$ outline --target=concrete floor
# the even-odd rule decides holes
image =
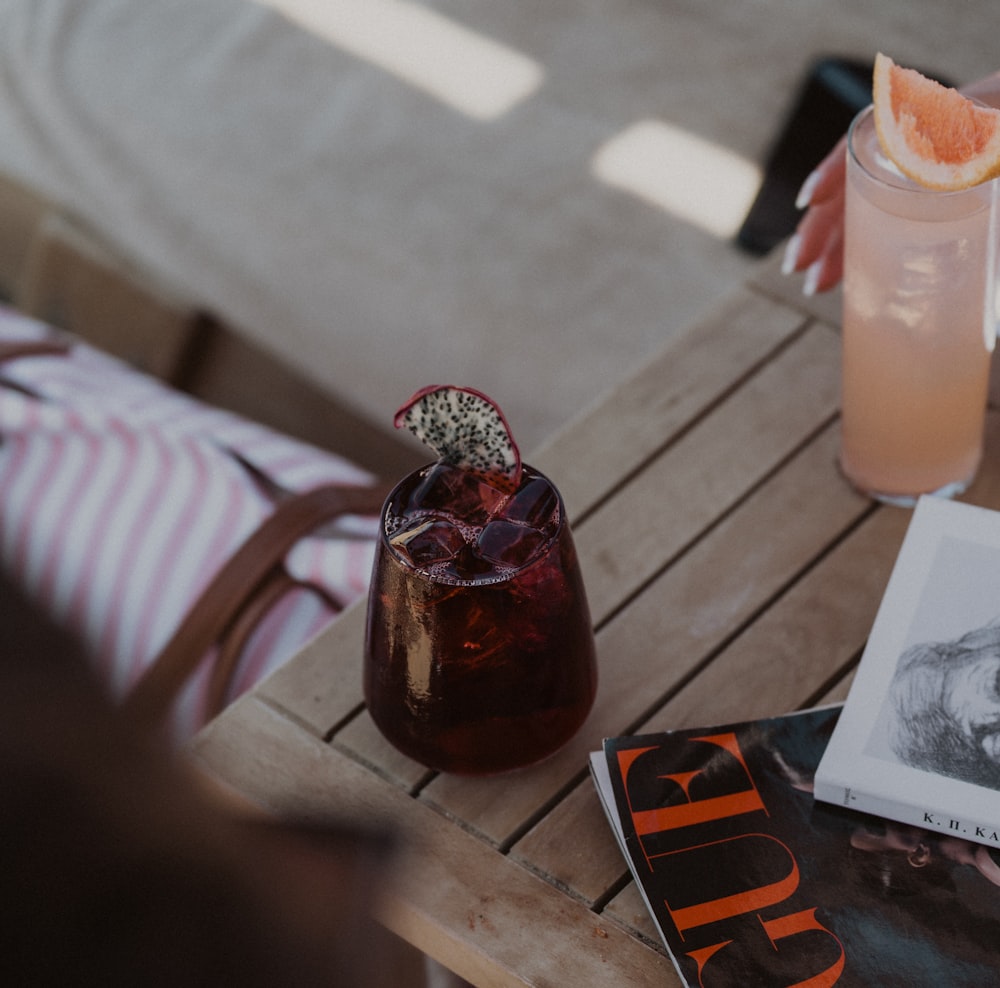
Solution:
[[[268,31],[259,18],[233,40],[193,24],[201,15],[226,29],[252,0],[201,0],[178,19],[178,3],[142,6],[149,37],[138,34],[136,7],[121,0],[90,0],[91,10],[118,11],[90,30],[83,55],[46,63],[18,53],[40,34],[11,35],[6,55],[26,101],[57,78],[65,84],[74,146],[24,127],[24,115],[9,114],[0,166],[64,203],[140,265],[278,352],[373,420],[388,424],[396,406],[421,385],[448,381],[478,386],[499,400],[527,451],[704,311],[757,262],[731,240],[756,190],[757,174],[814,58],[827,53],[869,60],[881,48],[898,62],[940,72],[960,84],[1000,68],[1000,6],[992,0],[741,0],[536,0],[529,4],[482,0],[254,0],[276,17],[324,42],[311,48],[318,76],[286,65],[265,78]],[[221,52],[244,45],[246,78],[184,77],[184,65],[197,45]],[[138,73],[158,56],[171,87],[155,78],[142,88],[100,78],[103,61],[117,59],[115,71]],[[480,86],[512,70],[521,87],[500,110],[471,100]],[[301,120],[275,102],[291,90],[313,89],[330,113]],[[311,171],[285,159],[301,143],[319,145]],[[165,55],[155,39],[178,21],[189,30]],[[180,160],[158,174],[142,170],[168,150]],[[93,173],[82,187],[73,169],[85,152]],[[227,82],[228,113],[205,95]],[[124,24],[130,44],[100,40]],[[79,121],[88,86],[94,86],[86,128]],[[373,36],[361,22],[364,10],[379,13]],[[262,119],[276,132],[254,138]],[[48,0],[34,9],[58,9],[64,0]],[[454,55],[473,50],[464,69]],[[186,103],[161,106],[171,93]]]
[[[959,0],[951,5],[915,0],[871,4],[865,0],[614,0],[540,0],[527,6],[486,0],[435,0],[432,6],[452,20],[531,59],[542,71],[539,87],[500,117],[484,121],[442,108],[435,99],[386,84],[372,109],[381,123],[366,136],[394,166],[364,171],[365,148],[358,147],[358,168],[337,178],[370,204],[369,223],[353,231],[352,265],[342,282],[353,291],[351,314],[370,324],[372,345],[384,352],[377,397],[367,386],[371,366],[359,361],[351,397],[374,416],[419,384],[448,379],[479,385],[500,400],[527,450],[704,310],[756,262],[731,240],[756,187],[745,169],[761,165],[814,56],[831,53],[869,59],[882,48],[899,62],[938,70],[960,84],[1000,67],[1000,7],[988,0]],[[595,173],[598,160],[617,140],[621,158],[645,159],[673,192],[674,204],[665,206]],[[643,146],[635,126],[653,122],[682,143],[679,164],[665,145]],[[722,170],[703,185],[714,162]]]

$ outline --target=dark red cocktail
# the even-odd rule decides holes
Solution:
[[[407,476],[387,498],[370,591],[365,654],[364,688],[369,710],[378,727],[398,749],[429,767],[453,773],[484,774],[504,771],[536,762],[557,750],[577,731],[591,708],[596,688],[596,665],[591,620],[562,498],[547,479],[526,465],[514,492],[501,492],[465,470],[439,462]]]

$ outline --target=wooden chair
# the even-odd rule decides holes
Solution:
[[[344,456],[382,478],[400,477],[426,458],[391,431],[372,423],[254,344],[206,310],[187,304],[113,251],[100,237],[54,204],[22,184],[0,174],[0,299],[28,314],[67,331],[212,404],[232,410]],[[432,988],[457,988],[467,984],[390,934],[388,964],[398,970],[397,982]]]
[[[0,174],[0,295],[21,311],[66,330],[209,403],[229,409],[341,455],[382,477],[400,477],[422,461],[421,453],[388,428],[374,423],[240,334],[209,311],[180,298],[119,255],[99,235],[32,190]]]

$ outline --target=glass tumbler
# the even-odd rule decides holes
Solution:
[[[563,746],[581,726],[593,704],[597,677],[593,632],[581,574],[562,499],[549,480],[526,465],[520,486],[512,495],[497,491],[467,473],[439,463],[412,473],[393,490],[385,502],[369,597],[364,662],[365,699],[375,724],[396,748],[430,768],[452,773],[477,775],[502,772],[537,762]]]

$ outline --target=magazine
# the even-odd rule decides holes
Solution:
[[[837,728],[816,773],[816,798],[1000,848],[1000,512],[927,496],[918,501]]]
[[[991,849],[946,835],[897,824],[813,799],[813,774],[839,716],[840,707],[827,707],[775,718],[718,727],[610,739],[591,758],[591,770],[607,816],[684,985],[690,988],[749,988],[753,986],[848,986],[890,988],[975,988],[998,983],[1000,969],[1000,871]]]

